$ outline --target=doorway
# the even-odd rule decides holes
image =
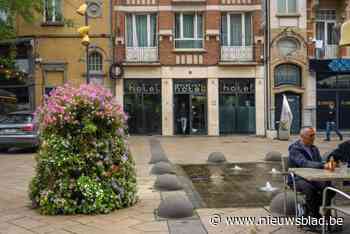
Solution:
[[[293,115],[293,118],[291,128],[291,133],[293,134],[297,134],[300,132],[301,126],[301,96],[298,94],[293,93],[289,92],[285,92],[285,93],[278,94],[277,93],[275,103],[276,101],[276,106],[275,117],[276,121],[279,121],[281,116],[283,101],[283,94],[285,94],[287,98],[291,110]],[[278,129],[278,125],[276,125],[276,129]]]
[[[207,108],[206,85],[205,80],[175,80],[174,83],[174,126],[175,134],[184,135],[200,135],[207,134]]]

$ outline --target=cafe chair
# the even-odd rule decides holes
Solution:
[[[326,212],[329,210],[330,211],[335,210],[333,211],[338,211],[346,215],[350,215],[350,206],[338,205],[332,204],[329,206],[326,205],[326,199],[327,191],[330,190],[335,192],[335,193],[340,195],[350,200],[350,195],[338,189],[331,187],[326,187],[323,191],[323,196],[322,205],[320,208],[320,212],[325,220],[326,216]],[[322,234],[325,234],[326,232],[326,223],[324,222],[322,226]]]
[[[282,173],[284,180],[283,193],[284,191],[284,214],[286,217],[287,209],[287,194],[288,190],[292,190],[294,194],[294,198],[295,216],[296,218],[300,217],[305,214],[304,213],[304,207],[305,203],[304,200],[304,195],[296,190],[295,177],[293,172],[289,172],[288,157],[289,156],[282,156],[281,159],[282,169]],[[288,176],[290,175],[292,179],[292,186],[289,186],[288,181]]]

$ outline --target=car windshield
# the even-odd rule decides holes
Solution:
[[[33,116],[29,114],[10,114],[5,116],[5,118],[1,119],[0,118],[0,123],[3,124],[22,124],[31,123],[33,118]]]

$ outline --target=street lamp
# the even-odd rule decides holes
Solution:
[[[86,47],[86,81],[88,85],[90,83],[89,70],[89,48],[90,40],[89,35],[90,27],[88,24],[88,15],[87,11],[88,5],[87,3],[83,3],[76,11],[77,13],[82,16],[85,16],[85,26],[78,28],[78,31],[82,38],[82,42],[81,40],[82,45]]]
[[[341,39],[339,45],[342,46],[350,46],[350,20],[343,23],[343,24],[341,28]]]

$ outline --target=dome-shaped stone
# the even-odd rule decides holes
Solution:
[[[208,158],[208,162],[215,163],[221,163],[226,162],[226,159],[223,153],[219,152],[214,152],[210,154]]]
[[[154,164],[160,162],[166,162],[170,161],[163,155],[161,154],[153,154],[150,160],[149,164]]]
[[[175,172],[170,163],[164,162],[159,162],[155,164],[154,163],[153,169],[152,167],[151,173],[156,175],[171,174],[175,174]]]
[[[162,190],[180,190],[183,188],[178,179],[176,175],[168,174],[164,174],[158,176],[155,182],[155,188]]]
[[[184,218],[193,216],[193,205],[185,195],[174,194],[167,197],[160,203],[158,210],[158,214],[160,217],[167,218]]]
[[[270,151],[272,152],[268,152],[265,156],[265,161],[281,161],[282,155],[280,152],[274,151]]]
[[[286,215],[289,216],[294,216],[295,214],[295,208],[294,193],[292,192],[287,192],[286,194],[284,192],[280,192],[282,193],[279,193],[271,200],[270,205],[270,209],[271,213],[275,216],[283,216],[285,212],[284,211],[284,203],[285,195],[286,195]]]

